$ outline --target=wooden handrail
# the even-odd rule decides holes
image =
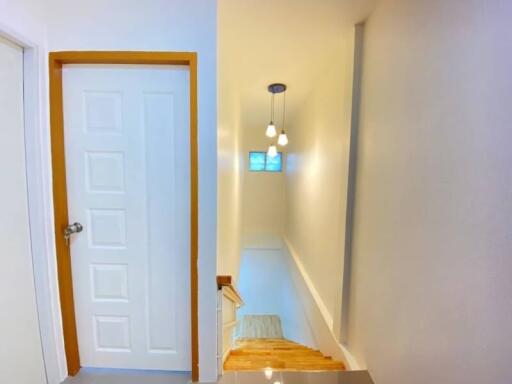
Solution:
[[[218,289],[225,288],[224,295],[229,299],[239,306],[244,304],[243,300],[238,292],[232,283],[232,276],[228,275],[217,275],[217,281]]]
[[[228,275],[217,275],[217,284],[219,289],[221,289],[222,286],[227,286],[232,285],[232,276]]]

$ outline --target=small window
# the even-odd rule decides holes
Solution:
[[[282,172],[282,153],[278,152],[277,156],[273,157],[273,158],[267,155],[266,152],[249,152],[249,171],[256,172]]]

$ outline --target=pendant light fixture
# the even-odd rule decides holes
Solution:
[[[280,93],[285,94],[287,88],[285,84],[277,83],[273,83],[268,86],[268,90],[271,94],[271,101],[270,122],[267,127],[266,132],[266,136],[272,138],[277,135],[276,127],[274,121],[274,100],[275,94]],[[278,138],[278,144],[282,146],[286,145],[289,142],[284,131],[284,124],[285,110],[284,112],[285,104],[283,106],[283,128]],[[276,145],[273,143],[268,147],[267,155],[272,158],[277,156],[278,154]],[[285,103],[285,98],[283,98],[284,103]]]
[[[281,146],[286,146],[288,143],[288,139],[286,134],[283,130],[279,136],[278,139],[278,144]]]
[[[278,153],[277,152],[277,148],[275,144],[273,142],[269,147],[267,153],[267,155],[271,158],[272,158],[276,157]]]
[[[274,93],[272,93],[271,96],[271,102],[270,121],[267,127],[266,132],[266,136],[272,138],[276,136],[277,132],[276,133],[276,129],[273,119],[274,121]]]
[[[285,146],[288,144],[288,140],[287,136],[285,132],[285,123],[286,103],[286,91],[284,91],[283,94],[283,111],[282,128],[281,132],[278,138],[278,144],[281,146]]]

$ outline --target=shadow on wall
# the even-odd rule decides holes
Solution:
[[[281,248],[247,248],[243,250],[238,286],[239,291],[245,303],[238,311],[237,317],[240,321],[244,315],[276,315],[280,316],[284,338],[315,348],[317,347],[298,294],[296,290],[286,263],[285,256]]]

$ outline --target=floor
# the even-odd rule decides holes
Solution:
[[[264,370],[270,368],[281,371],[341,371],[346,369],[342,362],[333,360],[331,357],[325,356],[320,352],[297,343],[284,339],[265,339],[244,338],[236,340],[235,347],[229,354],[224,364],[224,371],[247,371]]]
[[[267,384],[271,383],[278,384],[374,384],[367,371],[294,372],[288,372],[272,371],[270,374],[262,372],[226,372],[219,380],[216,384]],[[189,374],[140,371],[110,370],[91,369],[83,368],[77,376],[65,380],[63,384],[183,384],[191,382]]]
[[[267,378],[263,372],[226,372],[218,382],[217,384],[306,384],[374,384],[370,376],[367,371],[332,371],[328,372],[274,372],[270,378]]]
[[[154,371],[132,370],[108,369],[86,368],[82,368],[76,376],[67,378],[62,384],[186,384],[190,382],[190,372],[183,373],[175,372]]]

